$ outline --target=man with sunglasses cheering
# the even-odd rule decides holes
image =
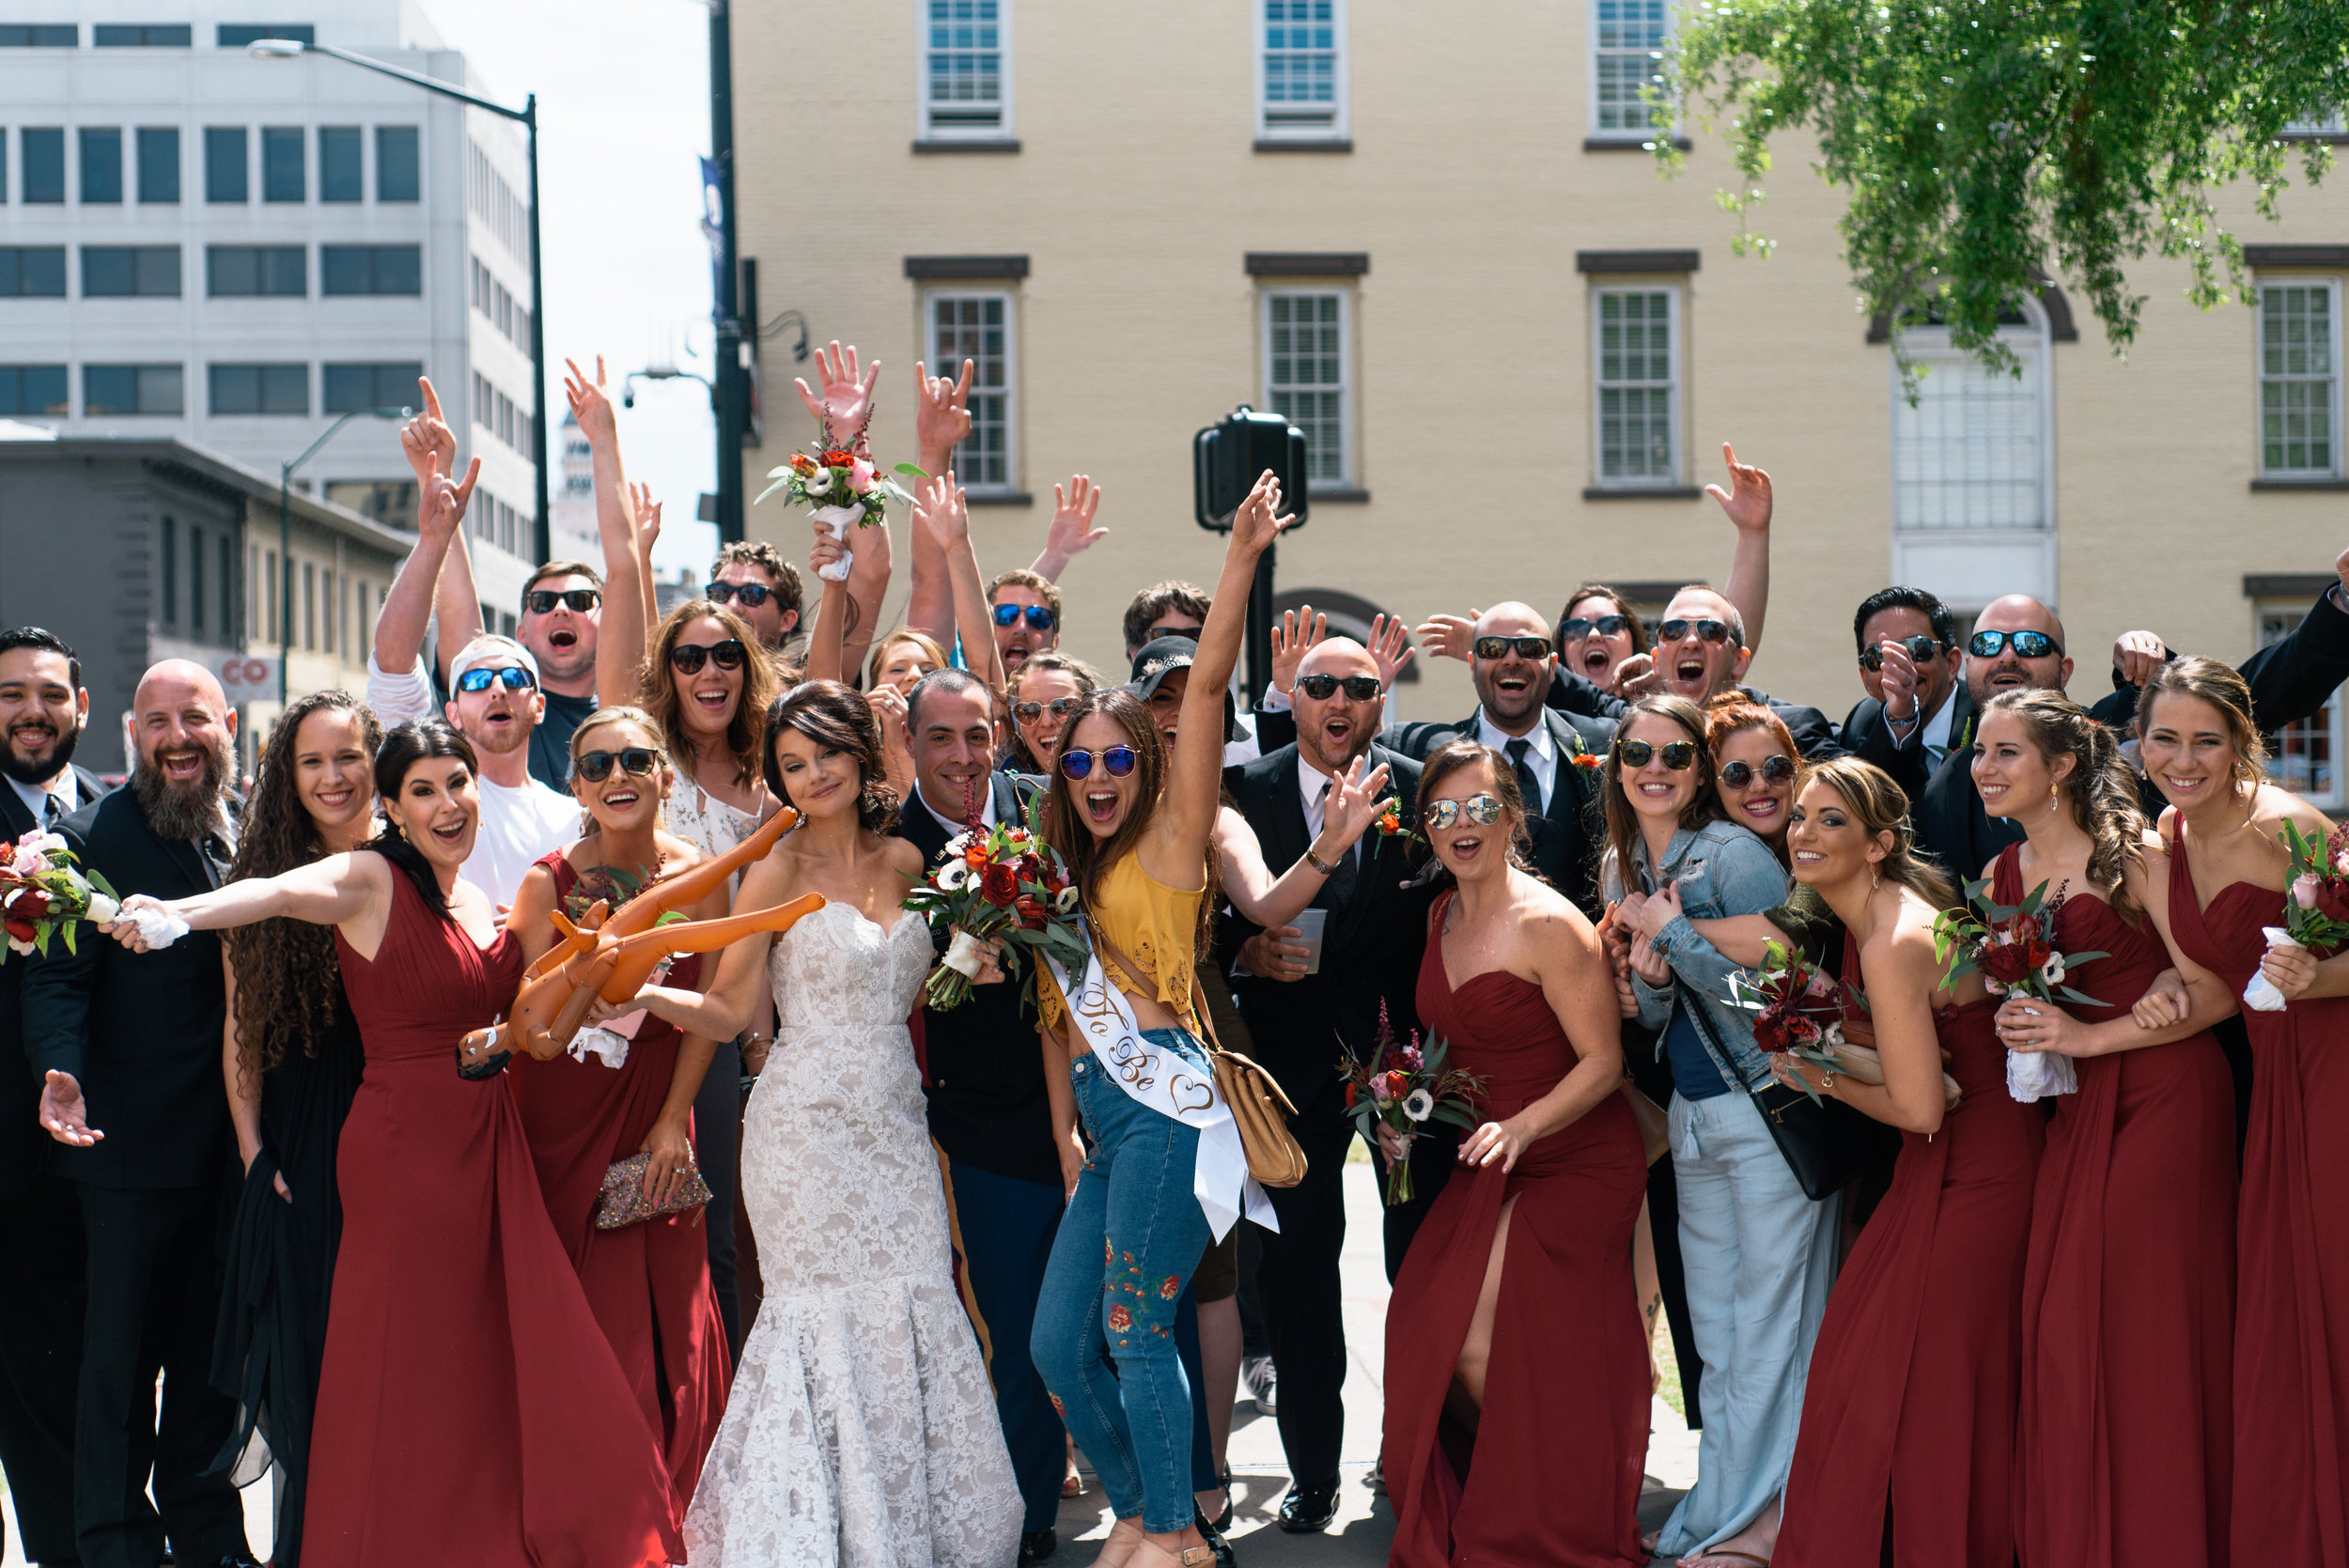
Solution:
[[[1897,585],[1881,589],[1861,601],[1853,617],[1859,677],[1867,695],[1850,710],[1842,729],[1845,748],[1889,772],[1914,797],[1975,715],[1974,702],[1961,679],[1964,646],[1956,634],[1954,614],[1937,597],[1920,588]]]
[[[751,626],[766,651],[790,659],[793,646],[805,641],[799,635],[803,601],[803,583],[799,570],[766,541],[731,541],[723,546],[712,567],[706,598],[730,608]]]
[[[989,585],[988,598],[991,612],[994,635],[1006,675],[1015,673],[1030,655],[1057,648],[1062,600],[1060,591],[1051,581],[1030,569],[1013,569],[999,575]]]

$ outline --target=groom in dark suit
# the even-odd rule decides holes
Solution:
[[[73,1493],[80,1558],[88,1568],[154,1568],[168,1543],[180,1568],[251,1563],[238,1494],[226,1475],[205,1474],[233,1432],[235,1403],[210,1387],[209,1374],[221,1282],[217,1241],[229,1167],[229,1126],[219,1069],[225,1006],[220,939],[196,932],[160,951],[135,955],[88,930],[71,953],[60,941],[25,963],[21,1008],[29,1067],[42,1078],[39,1117],[56,1143],[56,1167],[78,1189],[86,1228],[87,1293],[73,1461]],[[133,698],[137,767],[131,785],[66,818],[59,830],[83,866],[103,875],[118,895],[189,896],[220,885],[232,859],[229,784],[235,720],[214,677],[189,661],[166,660],[147,671]]]
[[[1065,1199],[1066,1170],[1054,1141],[1041,1045],[1033,1015],[1023,1015],[1019,985],[976,986],[968,1001],[947,1012],[925,1007],[919,1017],[929,1130],[940,1156],[954,1227],[963,1299],[987,1357],[997,1409],[1025,1506],[1019,1562],[1041,1560],[1057,1547],[1055,1529],[1066,1460],[1066,1430],[1028,1354],[1031,1327]],[[1020,821],[1029,793],[1009,772],[989,770],[996,749],[992,702],[987,685],[966,670],[944,667],[925,676],[908,696],[906,726],[917,778],[894,831],[917,846],[933,868],[972,813],[987,826]]]
[[[1299,1109],[1292,1126],[1309,1163],[1299,1186],[1270,1191],[1281,1232],[1264,1234],[1257,1282],[1280,1381],[1277,1418],[1293,1482],[1279,1520],[1290,1532],[1319,1531],[1334,1514],[1346,1361],[1338,1270],[1346,1222],[1340,1172],[1354,1132],[1337,1064],[1342,1055],[1366,1056],[1373,1048],[1382,1004],[1398,1040],[1417,1027],[1414,996],[1433,893],[1404,884],[1417,869],[1403,842],[1366,832],[1314,902],[1327,921],[1317,973],[1304,974],[1295,953],[1233,916],[1220,949],[1240,956],[1234,987],[1261,1063]],[[1414,820],[1419,765],[1375,743],[1383,691],[1368,650],[1348,639],[1331,638],[1304,656],[1294,692],[1297,741],[1225,773],[1226,786],[1277,874],[1301,858],[1319,828],[1322,796],[1359,756],[1391,768],[1390,786],[1406,822]],[[1413,1150],[1415,1201],[1385,1211],[1385,1242],[1390,1278],[1449,1169],[1455,1142],[1425,1136]]]
[[[74,1416],[84,1307],[82,1219],[74,1187],[58,1173],[37,1115],[39,1090],[25,1055],[20,1006],[24,963],[0,963],[0,1461],[15,1508],[23,1555],[30,1562],[64,1564],[78,1560],[71,1499]],[[71,761],[89,709],[77,657],[55,634],[35,627],[0,631],[0,832],[11,841],[64,819],[106,792],[96,776]]]

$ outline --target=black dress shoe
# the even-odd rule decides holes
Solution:
[[[1278,1521],[1280,1528],[1288,1533],[1314,1533],[1322,1531],[1332,1522],[1337,1509],[1337,1485],[1331,1483],[1309,1488],[1295,1483],[1280,1508]]]
[[[1041,1561],[1053,1556],[1059,1545],[1055,1529],[1049,1527],[1044,1529],[1023,1533],[1019,1545],[1018,1561],[1022,1564]]]
[[[1211,1553],[1218,1568],[1234,1568],[1235,1559],[1232,1547],[1217,1524],[1207,1519],[1203,1511],[1194,1506],[1194,1525]]]

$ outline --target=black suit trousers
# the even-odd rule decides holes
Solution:
[[[236,1403],[210,1386],[210,1372],[220,1291],[218,1248],[223,1195],[218,1187],[127,1190],[80,1186],[87,1251],[84,1356],[78,1390],[73,1493],[81,1558],[86,1568],[154,1568],[168,1539],[178,1560],[211,1562],[230,1554],[248,1554],[238,1491],[226,1474],[205,1474],[235,1431]],[[159,1373],[163,1382],[159,1413],[153,1392]]]
[[[0,1467],[5,1469],[23,1557],[34,1563],[71,1564],[78,1557],[72,1504],[74,1424],[86,1296],[82,1219],[74,1185],[44,1172],[21,1192],[0,1203]]]
[[[1278,1424],[1293,1482],[1304,1490],[1336,1483],[1344,1430],[1343,1388],[1346,1366],[1340,1260],[1346,1230],[1342,1172],[1357,1126],[1345,1111],[1343,1086],[1332,1075],[1290,1122],[1308,1161],[1308,1174],[1296,1188],[1268,1189],[1282,1229],[1257,1233],[1260,1255],[1255,1282],[1278,1380]],[[1412,1152],[1414,1199],[1384,1210],[1385,1262],[1390,1282],[1450,1170],[1457,1137],[1427,1137]],[[1372,1154],[1383,1188],[1386,1165],[1374,1147]]]

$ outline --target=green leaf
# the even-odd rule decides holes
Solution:
[[[892,472],[922,479],[926,479],[931,476],[914,463],[901,462],[894,466]]]

